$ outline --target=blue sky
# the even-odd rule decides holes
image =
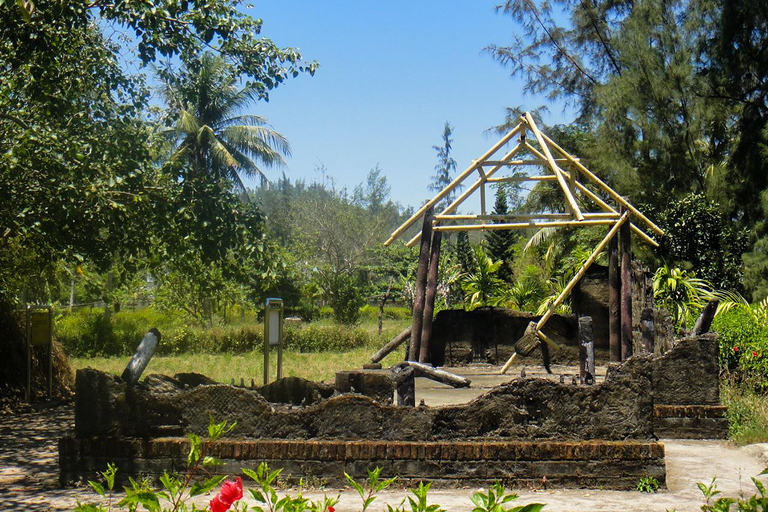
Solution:
[[[511,19],[495,12],[495,2],[483,0],[348,1],[344,0],[256,0],[248,14],[264,20],[262,35],[280,45],[300,48],[305,58],[320,62],[319,72],[287,81],[271,93],[270,103],[256,103],[254,113],[267,117],[273,128],[289,137],[293,153],[285,173],[292,179],[321,179],[316,167],[323,165],[339,187],[352,188],[365,180],[368,171],[378,164],[390,182],[392,199],[402,204],[417,206],[434,194],[427,189],[437,160],[433,145],[440,144],[443,127],[447,120],[454,128],[453,156],[460,172],[495,143],[497,136],[484,133],[487,129],[504,121],[504,106],[534,108],[545,101],[522,94],[522,82],[515,80],[482,49],[490,44],[508,44],[514,27]],[[549,123],[568,121],[559,108],[550,108]],[[279,178],[280,170],[267,170],[270,179]]]

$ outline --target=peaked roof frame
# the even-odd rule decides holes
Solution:
[[[505,135],[481,157],[476,160],[392,233],[384,245],[389,245],[399,238],[430,209],[459,187],[477,171],[478,177],[463,193],[434,217],[433,231],[501,230],[553,227],[581,227],[593,225],[615,225],[620,219],[619,208],[623,206],[641,225],[658,235],[664,234],[661,229],[587,168],[576,158],[539,130],[531,114],[526,112],[521,118],[520,123]],[[507,182],[533,182],[552,181],[557,183],[565,199],[568,212],[530,214],[490,215],[486,213],[486,185]],[[502,169],[522,165],[538,166],[544,170],[540,176],[518,176],[498,177],[494,176]],[[480,215],[455,215],[455,210],[479,189],[482,209]],[[600,211],[583,212],[576,201],[578,192],[590,200]],[[632,222],[630,229],[648,244],[658,248],[658,243]],[[498,160],[497,152],[519,134],[519,142]],[[609,197],[605,201],[580,181],[582,177],[595,186],[600,193]],[[528,132],[537,141],[541,149],[537,149],[528,142]],[[421,236],[420,232],[405,244],[410,247],[417,243]],[[530,159],[514,158],[525,151],[536,158]],[[446,222],[463,223],[447,225]],[[616,202],[612,207],[608,201]]]
[[[539,130],[531,114],[527,112],[520,117],[520,123],[425,204],[410,218],[392,233],[384,245],[389,245],[404,234],[406,230],[425,215],[474,173],[478,173],[476,180],[458,197],[433,218],[432,231],[504,230],[553,227],[582,227],[596,225],[611,226],[606,235],[537,323],[532,322],[529,328],[540,340],[556,349],[561,348],[542,331],[543,327],[567,297],[605,247],[618,233],[621,226],[628,222],[632,231],[648,244],[658,248],[658,243],[630,220],[634,218],[647,229],[658,235],[663,235],[663,230],[656,225],[581,163],[579,159],[570,154]],[[567,212],[553,213],[490,215],[486,213],[486,184],[509,182],[534,182],[539,181],[556,181],[565,199]],[[545,171],[539,176],[520,176],[494,177],[500,169],[523,165],[539,166]],[[479,189],[482,209],[480,215],[456,215],[455,210]],[[575,198],[579,192],[599,209],[599,211],[583,212]],[[517,135],[520,136],[517,144],[498,160],[493,157]],[[609,200],[604,200],[580,181],[582,177],[595,186],[598,192],[607,196]],[[517,357],[515,352],[499,373],[505,373]],[[412,247],[422,237],[420,232],[405,244]],[[526,152],[536,158],[530,159],[514,158],[521,152]],[[528,132],[537,142],[541,149],[537,149],[528,142]],[[614,201],[613,207],[608,201]]]

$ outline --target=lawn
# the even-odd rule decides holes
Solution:
[[[203,374],[223,383],[230,383],[233,378],[237,384],[242,379],[249,384],[252,378],[258,386],[263,383],[264,353],[260,350],[243,354],[186,354],[174,356],[157,356],[152,359],[144,374],[156,373],[170,375],[183,372],[194,372]],[[304,353],[285,351],[283,355],[283,375],[300,377],[314,381],[321,381],[334,378],[336,371],[362,368],[363,364],[369,362],[371,355],[380,347],[364,347],[344,352],[316,352]],[[128,363],[129,357],[92,357],[90,358],[70,358],[70,362],[76,370],[88,367],[119,375]],[[385,368],[402,360],[404,348],[397,349],[381,362]],[[277,354],[274,349],[270,356],[270,380],[274,380]]]

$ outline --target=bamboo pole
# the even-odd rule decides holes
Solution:
[[[507,361],[504,365],[500,371],[500,374],[505,374],[517,358],[518,354],[514,352]]]
[[[556,176],[559,184],[565,196],[571,211],[578,220],[583,220],[583,216],[570,190],[569,186],[564,177],[564,173],[554,160],[549,149],[535,123],[530,113],[526,112],[524,116],[529,128],[533,133],[539,143],[551,169]]]
[[[578,181],[576,183],[577,188],[582,191],[585,195],[596,203],[607,212],[609,212],[618,215],[618,212]],[[652,246],[658,248],[659,244],[652,238],[634,224],[630,223],[631,230],[647,243]]]
[[[645,222],[650,229],[660,235],[664,235],[664,231],[647,218],[626,200],[584,166],[575,158],[544,134],[541,136],[557,151],[564,157],[570,161],[577,169],[607,193],[613,199],[624,206],[636,216]]]
[[[618,215],[618,212],[576,179],[575,186],[590,199],[596,203],[607,212],[610,212]],[[658,248],[659,244],[635,225],[631,223],[630,224],[631,229],[647,243],[654,247]],[[542,158],[545,157],[539,151],[528,143],[524,145],[531,153]],[[552,143],[557,147],[557,144]],[[543,136],[547,139],[546,135]]]
[[[507,223],[476,225],[454,225],[450,226],[446,225],[434,226],[434,231],[454,231],[503,230],[534,228],[559,227],[575,227],[599,225],[609,225],[615,223],[617,219],[599,219],[575,221],[528,222],[516,223]]]
[[[371,357],[370,362],[373,363],[379,363],[385,357],[410,337],[411,326],[408,326]]]
[[[435,216],[435,221],[480,220],[488,220],[492,221],[505,220],[557,219],[572,219],[571,215],[567,213],[541,213],[539,214],[516,214],[498,215],[494,214],[486,215],[457,215],[453,214],[445,215],[439,215]],[[621,216],[617,213],[603,212],[605,213],[584,213],[585,220],[604,219],[617,219]]]
[[[486,179],[486,182],[493,183],[517,182],[536,181],[556,181],[557,177],[553,175],[549,176],[514,176],[510,177],[490,178]]]
[[[490,166],[492,165],[511,166],[536,165],[540,166],[549,164],[546,159],[527,160],[487,160],[479,163]],[[559,164],[561,163],[566,164],[570,163],[569,159],[562,158],[553,160]]]
[[[540,331],[555,311],[570,293],[575,286],[581,279],[588,269],[608,243],[616,234],[629,217],[629,213],[625,212],[620,219],[618,219],[605,237],[596,248],[584,264],[567,285],[551,305],[547,311],[537,323],[537,330]]]
[[[459,206],[483,183],[483,179],[481,177],[447,207],[440,213],[442,215],[451,213]],[[504,159],[510,158],[516,154],[523,146],[519,144],[504,156]],[[405,244],[408,247],[412,247],[420,238],[421,234],[417,233],[412,239]],[[495,166],[486,173],[487,178],[491,176],[501,168],[501,166]]]
[[[391,234],[389,239],[384,243],[385,247],[389,245],[404,232],[415,222],[426,213],[428,209],[433,207],[438,203],[454,189],[461,184],[466,177],[476,170],[481,161],[485,160],[494,154],[518,133],[524,124],[520,123],[503,137],[482,156],[479,160],[474,162],[441,191],[436,194],[433,198],[424,205],[396,230]]]

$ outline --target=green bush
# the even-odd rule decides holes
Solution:
[[[364,346],[368,344],[369,338],[367,333],[362,329],[345,326],[314,326],[310,325],[302,328],[285,327],[284,332],[284,341],[287,349],[302,352],[341,351],[345,351]]]
[[[409,308],[398,306],[385,306],[383,317],[386,320],[407,320],[411,319],[411,312]],[[377,320],[379,313],[379,306],[366,305],[361,310],[362,318],[368,320]]]
[[[162,337],[158,352],[159,356],[184,353],[243,353],[262,349],[264,341],[263,325],[228,326],[209,328],[195,327],[182,324],[172,317],[148,309],[144,311],[115,313],[110,320],[105,320],[101,310],[89,310],[63,315],[56,322],[57,337],[70,355],[82,357],[105,356],[128,356],[132,354],[149,328],[156,327],[160,330]],[[338,325],[295,327],[286,324],[284,328],[284,340],[286,349],[304,352],[327,351],[343,351],[367,345],[371,340],[364,329]]]
[[[738,382],[746,382],[754,385],[757,390],[768,391],[768,326],[760,322],[759,318],[751,311],[744,307],[737,307],[716,316],[711,329],[719,335],[721,371],[728,377]]]

